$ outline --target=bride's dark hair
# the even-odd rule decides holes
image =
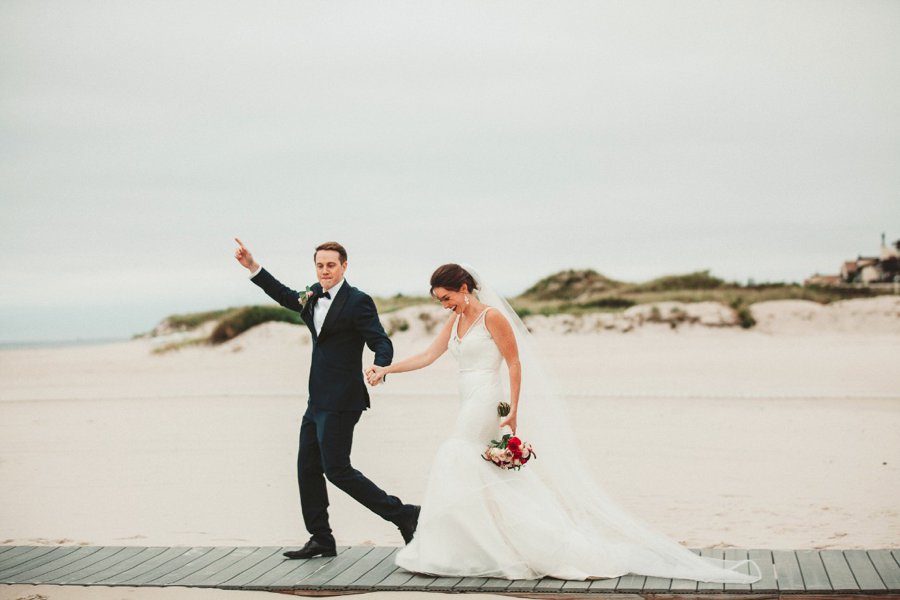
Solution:
[[[434,295],[433,290],[437,287],[442,287],[447,289],[456,291],[460,290],[463,284],[467,285],[469,292],[474,292],[477,288],[474,277],[460,265],[453,263],[441,265],[432,274],[430,282],[431,288],[430,294]]]

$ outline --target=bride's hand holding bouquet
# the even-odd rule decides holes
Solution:
[[[498,413],[503,418],[500,423],[501,434],[505,428],[509,433],[504,433],[499,440],[492,440],[483,453],[482,458],[505,470],[512,469],[518,470],[532,458],[538,458],[532,446],[528,443],[515,436],[516,426],[516,413],[510,409],[510,405],[502,401],[497,407]]]
[[[500,427],[501,431],[507,429],[511,431],[514,436],[517,430],[517,415],[515,411],[510,411],[500,422]],[[508,405],[506,405],[506,406],[508,411]]]

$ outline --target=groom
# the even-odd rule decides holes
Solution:
[[[310,292],[297,292],[284,285],[257,263],[238,238],[234,238],[239,246],[234,257],[250,271],[251,281],[282,306],[300,313],[312,336],[313,348],[309,379],[309,401],[299,429],[298,478],[303,518],[311,538],[301,549],[285,552],[287,558],[296,559],[336,555],[335,541],[329,524],[326,479],[379,516],[397,525],[405,542],[410,542],[416,529],[420,507],[403,504],[397,497],[389,495],[351,466],[350,459],[353,431],[363,411],[370,406],[368,392],[363,380],[362,353],[364,343],[375,353],[374,364],[381,366],[390,365],[393,355],[392,345],[381,324],[372,297],[346,283],[347,253],[343,246],[335,242],[323,243],[316,248],[314,258],[318,282],[312,286]]]

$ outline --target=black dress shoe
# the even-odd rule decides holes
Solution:
[[[312,539],[310,539],[300,550],[296,550],[284,552],[283,555],[290,559],[308,559],[316,556],[329,557],[336,556],[336,546],[323,544]]]
[[[416,505],[412,505],[412,509],[406,517],[396,523],[406,544],[409,544],[412,540],[417,527],[421,507]]]

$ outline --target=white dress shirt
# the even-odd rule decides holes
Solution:
[[[328,290],[322,290],[328,292],[332,298],[319,297],[313,309],[313,321],[317,336],[319,335],[330,307],[333,301],[345,281],[342,279]]]
[[[313,309],[313,323],[317,335],[319,335],[331,304],[337,293],[340,289],[344,282],[344,278],[328,290],[322,290],[330,292],[331,298],[320,297],[317,301]],[[249,278],[252,279],[262,270],[261,264],[256,270],[249,274]]]

